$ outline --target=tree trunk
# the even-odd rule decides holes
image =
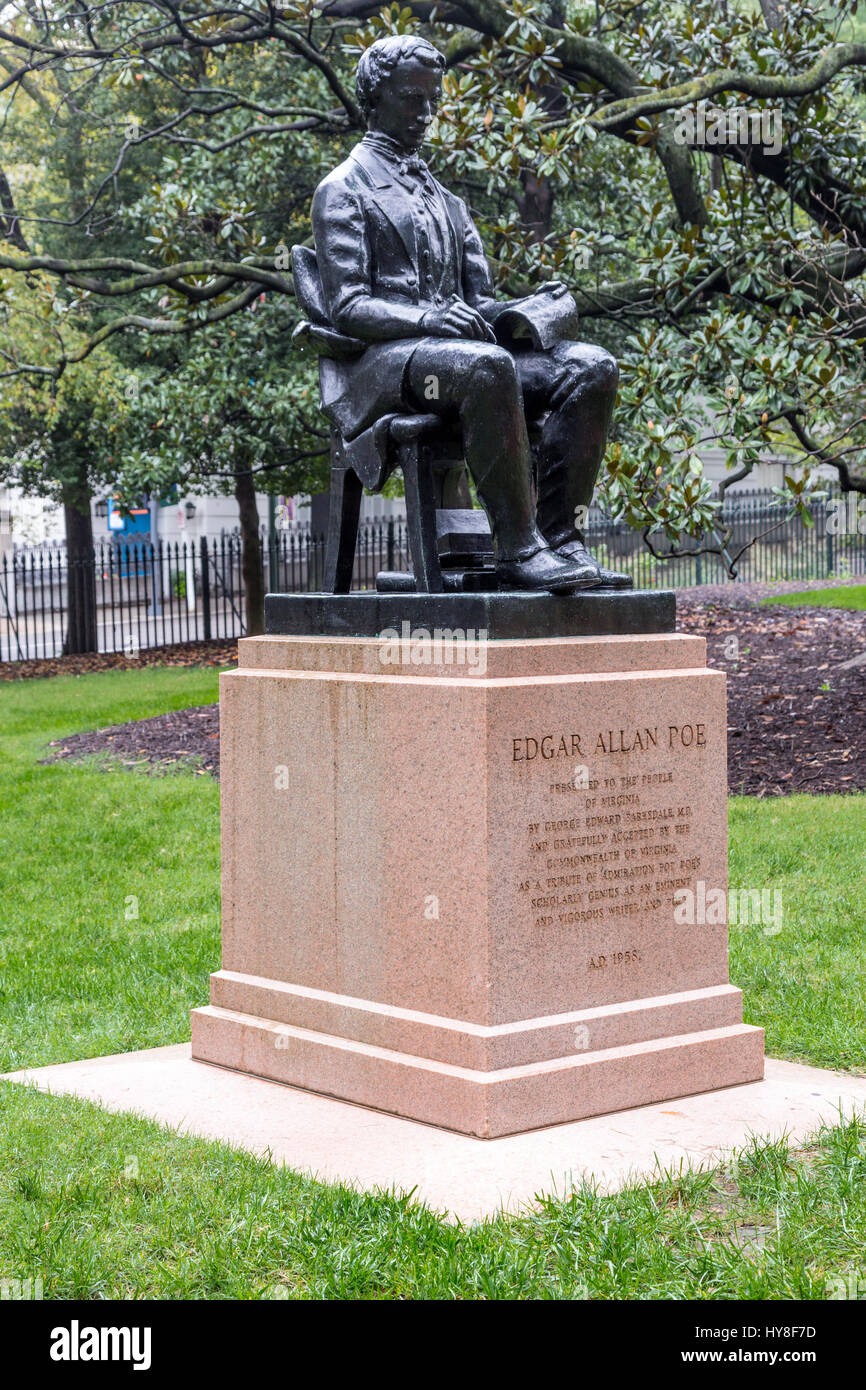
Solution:
[[[541,243],[550,234],[554,202],[554,193],[552,185],[545,177],[538,177],[533,170],[524,170],[520,176],[524,194],[516,199],[522,225],[528,233],[530,242]]]
[[[537,244],[543,242],[551,233],[554,205],[554,188],[545,176],[539,176],[534,169],[526,168],[519,174],[523,193],[516,198],[521,224],[528,234],[529,240]],[[562,118],[568,113],[569,101],[562,86],[556,83],[544,83],[537,92],[548,118]],[[557,3],[553,6],[551,21],[553,27],[562,28],[563,20],[560,10],[566,8]]]
[[[770,29],[775,29],[781,27],[782,23],[782,17],[781,6],[778,0],[760,0],[761,7],[764,19]]]
[[[66,535],[68,571],[68,598],[67,627],[63,647],[63,655],[98,651],[95,569],[92,524],[88,497],[82,501],[77,496],[75,500],[64,500],[64,512]]]
[[[264,633],[264,599],[265,591],[263,571],[263,558],[253,475],[250,469],[236,472],[234,494],[239,506],[242,547],[242,573],[245,601],[246,635],[258,635]]]
[[[98,651],[95,570],[90,504],[91,494],[86,465],[82,464],[64,487],[63,496],[68,565],[68,621],[63,650],[64,654]],[[76,226],[77,220],[86,207],[86,164],[83,142],[84,113],[77,106],[71,95],[72,87],[66,72],[59,67],[54,75],[64,98],[65,136],[62,165],[69,189],[72,225]],[[78,227],[70,249],[82,244],[83,232]]]
[[[25,254],[29,254],[30,249],[21,229],[16,210],[13,195],[5,172],[0,167],[0,239],[5,240]]]

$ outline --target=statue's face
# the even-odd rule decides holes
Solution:
[[[412,59],[395,68],[386,82],[380,87],[375,104],[370,113],[369,128],[389,135],[408,151],[416,151],[424,141],[428,129],[436,114],[441,96],[441,73],[437,70]]]

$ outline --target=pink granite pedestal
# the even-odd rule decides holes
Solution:
[[[726,887],[726,736],[724,675],[706,670],[704,639],[681,635],[474,642],[267,636],[240,641],[240,669],[221,678],[223,969],[212,976],[210,1005],[192,1014],[192,1057],[476,1136],[491,1138],[760,1079],[763,1074],[763,1031],[742,1024],[741,993],[728,983],[727,928],[700,921],[707,894]],[[692,924],[676,920],[675,907],[688,887],[698,905]]]

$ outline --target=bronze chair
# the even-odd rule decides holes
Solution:
[[[473,507],[460,436],[445,422],[433,414],[395,414],[384,417],[369,431],[364,454],[349,448],[337,429],[332,427],[329,519],[326,546],[324,591],[345,594],[351,587],[363,487],[378,493],[396,468],[402,472],[405,487],[407,526],[413,576],[386,572],[377,576],[377,588],[423,592],[496,587],[492,538],[485,511]],[[293,344],[323,357],[347,359],[364,352],[365,343],[337,332],[328,321],[315,252],[306,246],[292,247],[292,266],[297,302],[307,317],[293,331]]]

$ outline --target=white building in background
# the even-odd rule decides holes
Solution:
[[[180,496],[176,502],[159,508],[159,535],[166,543],[197,542],[203,537],[210,539],[239,532],[239,511],[235,499],[230,495]],[[17,546],[34,546],[62,542],[65,538],[63,509],[58,503],[24,495],[18,488],[0,485],[0,556]],[[327,504],[302,497],[277,499],[276,522],[278,529],[294,523],[310,524],[315,506],[319,525],[324,531]],[[728,495],[748,490],[765,489],[781,485],[786,464],[782,459],[769,459],[758,464],[748,478],[732,485]],[[363,495],[361,519],[405,518],[405,499]],[[93,500],[92,507],[94,540],[98,544],[110,541],[115,533],[109,523],[109,510],[106,497]],[[720,482],[727,474],[722,450],[706,449],[703,454],[705,474],[712,482]],[[269,522],[269,498],[264,494],[256,494],[260,524],[266,532]],[[820,468],[815,471],[831,482],[838,479],[834,469]]]
[[[56,503],[48,502],[40,498],[24,496],[18,488],[0,485],[0,556],[10,550],[13,545],[41,545],[65,539],[65,527],[62,507]]]
[[[769,458],[759,462],[746,479],[732,485],[728,490],[727,496],[740,492],[777,487],[783,484],[786,469],[796,468],[792,461],[781,458]],[[712,482],[717,484],[729,475],[725,465],[725,455],[723,450],[706,448],[700,451],[704,469],[704,475]],[[838,485],[838,474],[836,470],[825,465],[821,465],[813,469],[813,475],[818,476],[830,483],[835,481]]]
[[[203,537],[210,539],[239,532],[239,508],[232,496],[215,495],[211,496],[179,496],[176,501],[159,507],[158,528],[160,539],[167,543],[197,542]],[[112,542],[117,533],[112,522],[123,518],[108,506],[108,499],[103,497],[92,502],[93,535],[95,544]],[[257,501],[260,525],[265,529],[268,524],[268,497],[257,494]],[[149,531],[149,510],[145,508],[134,510],[133,516],[145,531]]]
[[[0,556],[15,547],[38,546],[61,542],[65,539],[63,508],[57,503],[25,495],[18,488],[0,485]],[[159,508],[159,535],[167,543],[197,542],[203,537],[210,539],[239,532],[239,509],[234,497],[226,495],[182,496],[175,502]],[[310,523],[312,511],[311,499],[307,496],[276,499],[276,522],[278,529],[292,523]],[[362,520],[405,516],[405,500],[365,495],[362,502]],[[95,544],[110,542],[116,533],[109,523],[109,509],[106,496],[93,499],[91,510]],[[269,497],[264,494],[256,494],[261,528],[266,532],[269,522]]]

